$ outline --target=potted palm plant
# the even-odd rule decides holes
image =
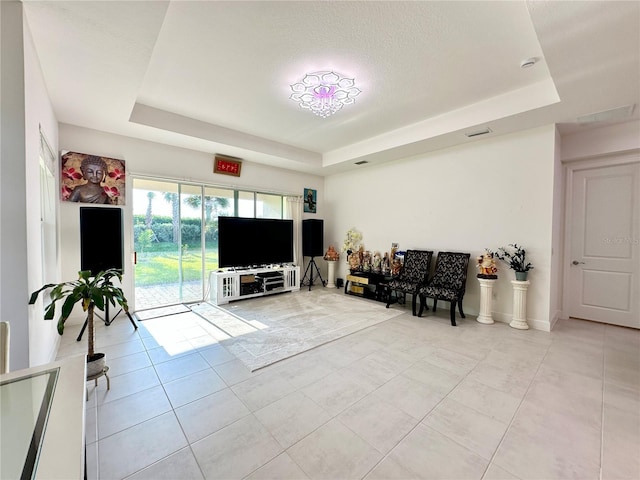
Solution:
[[[495,256],[500,260],[508,264],[511,269],[515,271],[516,280],[521,281],[526,281],[527,279],[528,271],[534,268],[530,262],[526,262],[526,252],[524,248],[515,243],[513,244],[509,244],[510,249],[501,246],[496,253],[495,251]]]
[[[55,306],[58,301],[63,301],[57,325],[58,334],[62,335],[64,331],[64,325],[76,304],[81,302],[83,311],[87,312],[88,345],[87,360],[87,378],[103,371],[105,363],[104,353],[95,353],[94,348],[95,335],[94,330],[94,311],[96,307],[103,311],[107,302],[114,306],[118,304],[128,315],[128,303],[121,288],[114,286],[111,279],[116,278],[121,281],[123,276],[119,269],[107,269],[93,276],[90,271],[80,271],[78,280],[53,284],[47,284],[31,294],[29,302],[30,305],[35,303],[39,294],[47,289],[51,289],[49,296],[52,302],[46,307],[44,320],[52,320],[55,315]]]

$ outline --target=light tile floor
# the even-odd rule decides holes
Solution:
[[[111,389],[107,392],[105,379],[90,383],[86,414],[89,479],[421,479],[640,479],[640,331],[577,320],[561,320],[551,333],[515,330],[505,324],[481,325],[471,315],[451,328],[446,310],[420,318],[411,316],[410,309],[399,317],[252,373],[219,344],[209,324],[191,312],[140,322],[136,332],[126,318],[118,318],[109,328],[97,322],[96,342],[110,366]],[[70,325],[62,340],[59,357],[85,352],[85,341],[74,341],[80,326]]]

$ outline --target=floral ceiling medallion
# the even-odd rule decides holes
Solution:
[[[312,111],[315,115],[325,118],[337,112],[345,105],[354,104],[355,98],[362,92],[355,85],[355,78],[348,78],[341,74],[331,71],[321,71],[319,72],[309,73],[299,82],[291,85],[292,92],[290,99],[298,102],[301,108],[308,109]]]

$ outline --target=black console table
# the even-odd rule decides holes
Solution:
[[[386,302],[389,296],[388,285],[388,281],[393,277],[389,274],[358,271],[352,271],[346,277],[345,286],[344,290],[346,294],[358,295],[367,298],[372,298],[378,301]],[[352,289],[348,288],[351,283]]]

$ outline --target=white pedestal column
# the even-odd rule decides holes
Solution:
[[[335,267],[336,261],[327,261],[328,267],[328,279],[326,285],[327,288],[336,288],[335,281]]]
[[[510,324],[511,327],[524,330],[529,329],[526,319],[526,303],[528,286],[530,285],[530,281],[522,281],[512,280],[513,290],[514,295],[513,300],[513,318]]]
[[[477,320],[479,323],[488,324],[493,324],[494,322],[492,315],[492,294],[493,286],[497,279],[478,278],[480,285],[480,311]]]

